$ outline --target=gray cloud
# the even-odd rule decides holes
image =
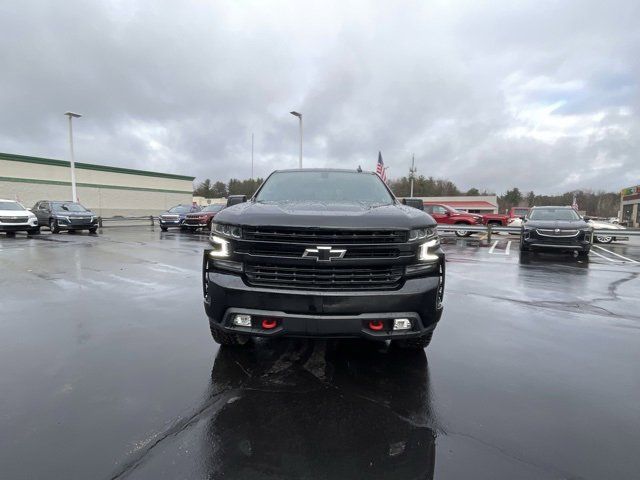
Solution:
[[[640,7],[637,1],[497,2],[321,2],[178,2],[136,1],[72,2],[16,1],[0,5],[0,151],[63,158],[67,157],[65,110],[76,110],[86,115],[76,123],[76,149],[79,160],[223,179],[249,176],[251,132],[255,134],[256,173],[263,176],[275,168],[297,166],[297,120],[287,113],[293,108],[305,114],[305,165],[374,168],[378,150],[382,150],[391,177],[405,175],[413,152],[421,174],[447,177],[465,188],[474,187],[503,191],[513,186],[548,193],[577,188],[614,189],[639,182],[640,166],[637,156],[640,135],[638,79],[640,75]]]

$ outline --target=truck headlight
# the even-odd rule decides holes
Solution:
[[[233,225],[216,223],[212,223],[211,229],[212,233],[216,233],[223,236],[227,237],[236,238],[242,238],[242,231],[241,227]]]
[[[436,261],[440,258],[435,254],[432,252],[439,247],[440,243],[439,238],[434,238],[422,244],[419,249],[418,256],[418,260],[423,261]]]
[[[210,240],[214,248],[208,253],[210,257],[218,258],[229,257],[230,253],[229,242],[223,238],[214,235],[210,235]]]
[[[416,229],[410,230],[408,240],[411,241],[415,241],[420,240],[431,237],[437,234],[436,227],[427,227],[420,229]]]

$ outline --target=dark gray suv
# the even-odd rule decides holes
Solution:
[[[66,230],[70,232],[81,230],[87,230],[91,233],[96,234],[99,223],[98,216],[77,202],[54,201],[44,200],[36,203],[31,211],[37,216],[39,225],[44,226],[48,226],[52,233],[58,233],[62,230]]]

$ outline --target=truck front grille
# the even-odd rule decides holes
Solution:
[[[320,290],[387,290],[399,287],[402,280],[404,267],[369,267],[365,268],[325,267],[293,266],[245,263],[245,272],[247,283],[254,286],[264,286],[291,289]]]
[[[253,256],[284,258],[302,258],[307,245],[294,245],[278,243],[264,243],[241,244],[235,249],[235,253]],[[359,246],[351,246],[345,248],[346,252],[343,258],[348,259],[395,259],[401,257],[411,257],[416,254],[408,248],[396,248],[395,246],[385,245],[380,246],[370,245],[365,247]]]
[[[319,245],[346,244],[370,244],[393,243],[403,243],[407,241],[407,232],[400,230],[351,230],[316,228],[295,228],[273,227],[243,227],[243,235],[245,239],[250,240],[293,243],[307,243]]]

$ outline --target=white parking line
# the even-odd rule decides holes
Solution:
[[[590,253],[593,254],[594,254],[611,262],[621,263],[619,261],[609,258],[601,254],[600,254],[592,249],[591,249]]]
[[[625,257],[610,250],[609,250],[597,245],[593,245],[593,247],[598,248],[611,254],[621,258],[632,263],[640,263],[638,261]]]
[[[489,254],[500,255],[506,255],[508,256],[510,251],[511,241],[508,241],[507,245],[505,249],[504,253],[500,252],[494,252],[495,249],[499,242],[499,240],[496,240],[492,245],[489,250],[488,252]]]

